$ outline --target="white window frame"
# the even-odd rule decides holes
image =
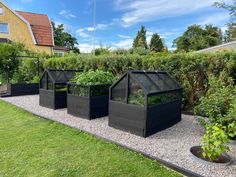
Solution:
[[[7,25],[7,32],[4,32],[0,31],[0,34],[9,34],[9,24],[7,23],[0,23],[0,25],[3,24]]]
[[[3,16],[4,14],[4,8],[2,7],[0,7],[1,10],[2,8],[2,13],[0,13],[0,16]]]

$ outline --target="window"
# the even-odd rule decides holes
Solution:
[[[6,23],[0,23],[0,33],[9,33],[8,24]]]
[[[0,7],[0,15],[3,15],[3,9],[4,8]]]

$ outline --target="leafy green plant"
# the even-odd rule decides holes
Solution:
[[[195,115],[199,115],[204,116],[209,118],[211,123],[219,123],[223,124],[225,120],[225,117],[230,107],[233,100],[236,99],[236,89],[233,84],[232,78],[228,78],[227,77],[228,81],[224,81],[223,75],[221,75],[218,80],[216,77],[212,76],[209,79],[209,89],[206,94],[205,96],[200,99],[200,103],[199,105],[195,107],[194,111]]]
[[[93,85],[108,84],[112,84],[115,79],[115,78],[112,73],[98,70],[94,71],[90,70],[90,71],[82,73],[76,73],[74,77],[72,78],[71,82],[80,85],[86,86]]]
[[[230,108],[227,114],[225,119],[225,123],[227,126],[227,133],[230,139],[232,139],[236,140],[236,99],[231,103]]]
[[[209,80],[208,76],[212,75],[218,78],[220,72],[224,70],[227,75],[225,75],[225,79],[231,77],[236,81],[236,52],[225,51],[227,52],[205,53],[174,53],[150,54],[142,55],[134,52],[130,53],[121,54],[112,53],[108,55],[100,55],[96,56],[92,55],[86,55],[82,54],[78,55],[69,55],[64,57],[56,58],[54,57],[45,61],[43,66],[46,68],[55,68],[59,69],[63,68],[68,69],[79,68],[85,71],[99,69],[97,70],[108,71],[116,75],[121,75],[126,71],[131,69],[136,70],[161,70],[169,72],[174,78],[181,83],[184,89],[183,98],[184,98],[183,105],[183,109],[186,110],[192,111],[195,106],[199,104],[199,99],[204,96],[209,88]]]
[[[112,73],[108,72],[100,71],[101,70],[98,70],[94,71],[90,71],[82,73],[76,73],[76,75],[72,78],[71,82],[77,85],[71,85],[69,91],[70,89],[71,94],[82,96],[86,96],[85,97],[89,96],[90,93],[91,95],[92,96],[105,95],[109,93],[108,88],[110,87],[108,86],[101,86],[104,85],[109,85],[113,83],[115,79],[115,78]],[[90,89],[89,87],[90,85]]]
[[[206,124],[206,131],[203,137],[202,142],[202,146],[203,154],[202,152],[203,157],[213,162],[218,160],[221,155],[229,150],[229,147],[225,144],[229,141],[228,138],[227,134],[225,132],[226,127],[221,125],[222,124],[215,123],[217,124]]]

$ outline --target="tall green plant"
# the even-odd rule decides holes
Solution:
[[[217,124],[207,124],[206,128],[206,132],[203,137],[202,142],[203,157],[210,160],[211,161],[217,161],[221,155],[229,150],[229,147],[225,144],[229,141],[228,138],[227,134],[225,133],[225,129],[226,127],[216,123]]]

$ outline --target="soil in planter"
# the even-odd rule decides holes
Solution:
[[[229,158],[223,155],[220,156],[217,160],[213,161],[208,158],[203,157],[202,152],[203,154],[203,151],[201,147],[199,146],[195,147],[192,147],[191,149],[191,153],[197,157],[201,159],[209,162],[218,163],[227,163],[231,160]]]

